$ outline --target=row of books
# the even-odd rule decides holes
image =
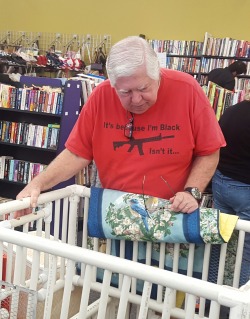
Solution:
[[[101,83],[105,80],[105,77],[101,76],[98,76],[93,74],[89,75],[85,74],[78,74],[78,76],[73,78],[73,79],[78,80],[80,80],[82,85],[83,103],[83,104],[85,103],[95,87]]]
[[[248,78],[240,78],[236,77],[235,80],[235,91],[238,95],[239,93],[239,91],[245,91],[248,87],[250,84],[250,79]],[[194,75],[194,77],[198,80],[200,85],[202,86],[206,86],[208,82],[207,75],[202,75],[202,74],[198,76],[200,77]],[[241,94],[243,94],[242,92]]]
[[[91,174],[92,166],[90,163],[88,166],[78,172],[75,176],[75,182],[76,184],[85,186],[90,187],[91,183]]]
[[[216,68],[224,68],[229,66],[235,60],[229,59],[207,58],[203,57],[198,59],[194,58],[186,57],[170,57],[166,56],[166,68],[170,69],[177,70],[184,72],[193,73],[208,73],[212,70]],[[246,75],[250,75],[250,62],[246,62],[247,68],[247,70]]]
[[[246,88],[248,88],[250,84],[250,79],[246,78],[240,78],[236,77],[235,80],[235,90],[246,90]]]
[[[25,184],[29,183],[32,179],[46,168],[46,165],[38,163],[34,163],[16,159],[10,156],[1,156],[0,159],[0,179],[4,179],[9,181],[20,182]]]
[[[193,41],[177,40],[150,40],[148,41],[152,47],[157,53],[166,52],[167,55],[192,55],[190,56],[196,55],[198,56],[202,54],[203,44],[203,42],[197,41],[191,40]]]
[[[239,40],[228,37],[222,38],[217,38],[206,32],[204,37],[202,55],[222,56],[239,57],[250,58],[250,42],[245,40]]]
[[[57,149],[60,131],[60,124],[48,124],[48,126],[43,126],[25,122],[13,122],[1,120],[0,123],[0,142],[10,143],[28,146],[50,149]]]
[[[206,86],[208,82],[208,78],[207,75],[204,75],[200,74],[198,79],[198,77],[196,77],[196,78],[200,85],[201,86]]]
[[[46,89],[34,87],[30,88],[17,88],[4,84],[0,84],[0,107],[5,108],[10,108],[20,110],[24,110],[34,112],[41,112],[55,114],[61,114],[63,105],[63,93],[60,88],[52,89],[53,88]]]
[[[206,32],[203,41],[199,41],[171,40],[157,40],[153,39],[148,41],[152,47],[157,53],[166,52],[167,55],[184,55],[199,56],[203,55],[216,56],[224,56],[246,58],[250,58],[250,41],[243,40],[239,40],[228,37],[220,38],[213,37],[210,33]]]
[[[223,68],[227,67],[236,60],[230,59],[220,59],[206,58],[202,58],[201,61],[201,65],[200,72],[204,73],[208,73],[212,70],[216,68]],[[245,62],[247,66],[247,70],[246,75],[250,75],[250,62]]]
[[[193,73],[197,73],[199,72],[200,64],[200,59],[185,57],[166,57],[166,68],[180,71],[184,72]]]
[[[203,86],[203,89],[208,98],[213,109],[216,115],[217,120],[219,120],[221,116],[228,107],[232,105],[236,104],[244,99],[244,91],[233,92],[225,89],[212,82],[208,82],[208,86]]]

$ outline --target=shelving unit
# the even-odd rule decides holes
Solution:
[[[207,76],[209,72],[213,69],[218,68],[222,68],[226,67],[230,64],[237,60],[243,61],[247,63],[247,68],[248,70],[246,75],[239,75],[236,80],[236,89],[244,89],[245,85],[249,82],[250,78],[250,58],[227,57],[225,56],[214,56],[202,55],[198,56],[188,55],[177,55],[169,54],[171,55],[166,54],[166,68],[180,71],[191,74],[193,76],[194,76],[201,85],[207,85]],[[238,84],[239,79],[244,79],[240,83],[238,88],[237,82]]]
[[[224,38],[216,38],[207,32],[206,31],[203,42],[195,41],[173,40],[148,40],[150,44],[158,55],[162,65],[169,69],[172,69],[188,73],[195,77],[200,84],[201,85],[207,85],[207,75],[212,69],[219,68],[224,68],[234,61],[239,60],[246,62],[248,67],[247,74],[236,77],[236,84],[235,89],[243,90],[250,80],[250,45],[248,41],[240,40],[236,40],[228,37]],[[165,54],[166,65],[163,64],[164,58],[163,54]]]
[[[238,57],[222,56],[202,55],[201,58],[200,68],[199,72],[198,81],[201,85],[207,84],[207,76],[210,71],[216,68],[224,68],[228,66],[235,61],[242,61],[246,63],[247,65],[247,71],[246,75],[239,75],[236,79],[236,83],[238,79],[250,79],[250,58]],[[235,90],[240,89],[240,88],[237,87],[237,82],[236,85]],[[241,89],[244,89],[244,85],[243,87]]]
[[[0,108],[0,116],[1,120],[16,122],[25,122],[43,126],[53,123],[60,124],[60,131],[58,141],[57,149],[50,149],[38,147],[17,144],[0,141],[0,156],[11,156],[15,159],[35,163],[39,163],[47,165],[64,149],[64,144],[78,117],[80,108],[81,90],[81,82],[77,80],[70,80],[66,81],[64,87],[60,79],[40,78],[22,76],[20,82],[28,86],[34,85],[37,86],[50,86],[56,88],[62,88],[64,94],[62,112],[61,114],[54,114],[23,110],[18,110],[11,108]],[[11,181],[4,179],[0,179],[0,195],[3,197],[15,198],[17,195],[25,185],[24,183]],[[73,178],[56,186],[55,188],[64,187],[75,182]]]

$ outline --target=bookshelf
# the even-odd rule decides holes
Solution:
[[[200,84],[201,85],[207,85],[207,74],[213,69],[226,67],[236,60],[240,60],[246,62],[247,66],[247,74],[238,76],[236,80],[235,90],[243,90],[249,84],[250,78],[250,41],[238,40],[227,37],[223,38],[217,38],[206,32],[202,42],[197,41],[169,40],[148,40],[150,44],[163,61],[162,54],[165,54],[166,63],[165,68],[172,69],[188,73],[195,77]]]
[[[209,100],[210,103],[215,113],[217,120],[220,120],[221,115],[222,115],[229,106],[236,104],[244,100],[244,94],[245,94],[244,90],[238,90],[234,92],[221,87],[214,83],[210,81],[209,81],[207,85],[205,85],[202,87]]]
[[[2,102],[0,109],[0,122],[13,123],[18,123],[18,128],[16,140],[6,138],[7,134],[2,132],[0,143],[0,155],[1,163],[3,163],[3,157],[7,156],[11,162],[7,160],[7,164],[3,167],[5,174],[0,180],[0,196],[14,199],[28,181],[31,178],[45,168],[64,148],[64,144],[78,117],[80,108],[81,90],[81,81],[77,80],[66,80],[63,86],[62,79],[45,78],[41,78],[22,76],[19,82],[29,87],[33,85],[37,87],[48,86],[55,89],[60,89],[62,93],[61,106],[61,111],[57,112],[45,111],[38,109],[31,111],[28,103],[26,109],[20,109],[14,108],[14,105],[10,103],[9,107],[3,107]],[[39,134],[39,129],[45,131],[49,126],[50,130],[51,135],[47,134],[48,139],[50,135],[50,141],[47,145],[43,146],[37,141]],[[65,187],[70,184],[74,183],[74,178],[69,180],[56,186],[55,188]],[[32,142],[28,143],[25,139],[30,134],[32,138]],[[21,131],[20,127],[28,127],[27,131]],[[10,164],[14,168],[10,172]],[[29,129],[33,124],[34,130]],[[52,129],[56,132],[52,136]],[[54,138],[54,142],[50,142],[52,138]]]
[[[223,68],[227,67],[232,63],[235,61],[242,61],[246,63],[247,67],[247,71],[246,75],[238,75],[236,78],[236,83],[235,88],[236,90],[240,89],[244,89],[250,79],[250,58],[237,57],[221,56],[213,56],[203,55],[200,60],[201,62],[199,72],[198,79],[197,79],[201,85],[204,85],[208,83],[207,78],[208,73],[212,70],[216,68]]]

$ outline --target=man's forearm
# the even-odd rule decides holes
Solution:
[[[219,158],[219,149],[218,151],[210,155],[197,157],[194,159],[191,171],[185,185],[185,189],[187,187],[198,187],[200,191],[202,191],[203,192],[210,181],[215,171],[218,164]]]
[[[80,170],[88,165],[90,161],[80,157],[76,155],[65,149],[54,159],[44,171],[37,176],[17,195],[16,199],[21,199],[26,197],[30,197],[30,203],[31,207],[36,207],[38,198],[41,192],[49,189],[61,182],[66,180],[75,175]],[[15,218],[29,213],[32,211],[29,209],[16,212]]]
[[[63,181],[67,180],[73,176],[83,168],[87,166],[91,162],[78,156],[65,149],[53,160],[45,170],[45,171],[38,175],[34,180],[34,182],[39,183],[42,191],[49,189]]]
[[[32,191],[32,189],[36,188],[40,190],[40,191],[44,191],[49,189],[58,184],[72,177],[83,168],[87,166],[91,162],[87,160],[76,155],[65,149],[49,164],[47,168],[32,180],[24,189],[21,194],[25,196],[29,196]]]

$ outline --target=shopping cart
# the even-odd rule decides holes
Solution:
[[[115,244],[120,246],[115,256],[111,256],[113,240],[109,239],[89,238],[87,230],[90,190],[82,186],[73,185],[62,189],[41,194],[38,201],[38,209],[31,214],[24,216],[19,219],[6,219],[12,212],[29,207],[29,199],[11,201],[0,205],[0,212],[5,220],[0,223],[0,252],[7,255],[7,262],[6,273],[2,272],[2,262],[0,258],[0,269],[1,277],[8,283],[37,292],[37,308],[34,318],[82,318],[105,318],[109,319],[120,318],[153,318],[183,318],[187,319],[200,318],[219,319],[221,306],[225,307],[228,312],[230,319],[245,318],[250,318],[250,282],[242,287],[238,288],[243,245],[245,232],[250,232],[250,222],[238,221],[235,229],[239,231],[238,243],[235,259],[235,265],[232,277],[232,287],[223,284],[225,261],[227,257],[228,244],[220,245],[220,257],[218,261],[217,283],[208,282],[211,244],[206,244],[204,254],[202,271],[199,279],[193,277],[194,257],[196,248],[195,244],[188,244],[187,269],[185,274],[179,274],[179,257],[181,253],[181,244],[174,244],[171,251],[173,262],[171,271],[164,269],[166,253],[166,243],[159,243],[159,262],[157,266],[151,265],[154,243],[145,241],[145,264],[137,261],[140,251],[138,241],[132,242],[132,260],[126,260],[126,240],[116,240]],[[79,230],[79,220],[84,209],[82,231]],[[27,318],[18,313],[9,318]],[[197,297],[199,301],[199,309],[197,309]],[[6,310],[10,313],[12,305]]]

